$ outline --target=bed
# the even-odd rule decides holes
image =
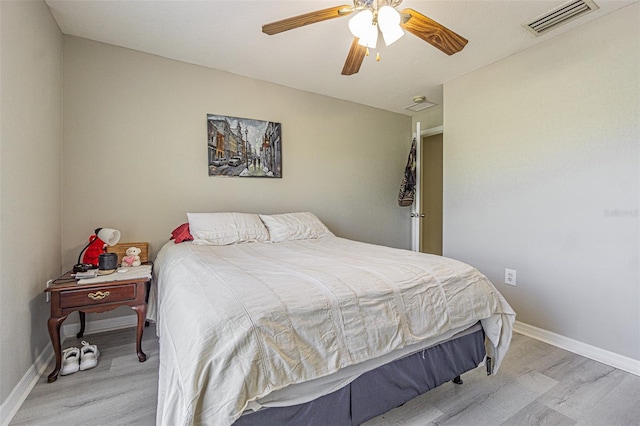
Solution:
[[[157,419],[158,425],[349,424],[361,423],[479,365],[486,357],[492,360],[489,371],[496,371],[509,347],[515,313],[489,280],[474,267],[452,259],[337,238],[311,213],[260,215],[237,213],[190,213],[187,241],[171,240],[163,246],[154,263],[154,283],[150,296],[149,318],[156,321],[160,345],[160,362]]]

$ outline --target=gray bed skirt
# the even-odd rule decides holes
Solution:
[[[485,358],[484,331],[480,329],[475,332],[457,337],[377,368],[362,375],[345,387],[307,403],[288,407],[264,408],[259,411],[245,414],[235,422],[233,426],[336,426],[340,425],[349,426],[357,425],[399,406],[425,392],[453,379],[461,374],[477,367]]]

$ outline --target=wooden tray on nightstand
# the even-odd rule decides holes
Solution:
[[[126,254],[126,250],[131,247],[136,247],[140,249],[141,253],[139,254],[140,260],[143,263],[148,262],[148,242],[132,242],[128,243],[119,243],[113,246],[107,246],[107,253],[116,253],[118,256],[118,265],[121,265],[122,259]]]

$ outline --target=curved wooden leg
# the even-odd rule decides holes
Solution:
[[[141,344],[144,327],[145,322],[146,318],[146,304],[133,306],[132,309],[136,311],[137,315],[137,328],[136,349],[139,361],[142,362],[146,361],[146,356],[142,350]]]
[[[79,311],[78,310],[80,321],[80,330],[78,334],[77,333],[77,338],[82,338],[84,334],[85,328],[85,312]]]
[[[60,370],[62,361],[61,356],[60,329],[61,324],[68,316],[63,316],[61,317],[51,317],[48,321],[48,329],[55,355],[55,367],[52,373],[48,377],[48,384],[56,381]]]

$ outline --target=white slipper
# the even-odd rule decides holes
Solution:
[[[71,374],[76,372],[79,370],[80,358],[80,350],[76,347],[70,347],[63,350],[62,357],[62,367],[60,373],[62,376]]]
[[[98,364],[98,358],[100,354],[97,345],[92,345],[85,341],[82,341],[82,347],[80,350],[80,359],[79,370],[85,370],[93,368]]]

